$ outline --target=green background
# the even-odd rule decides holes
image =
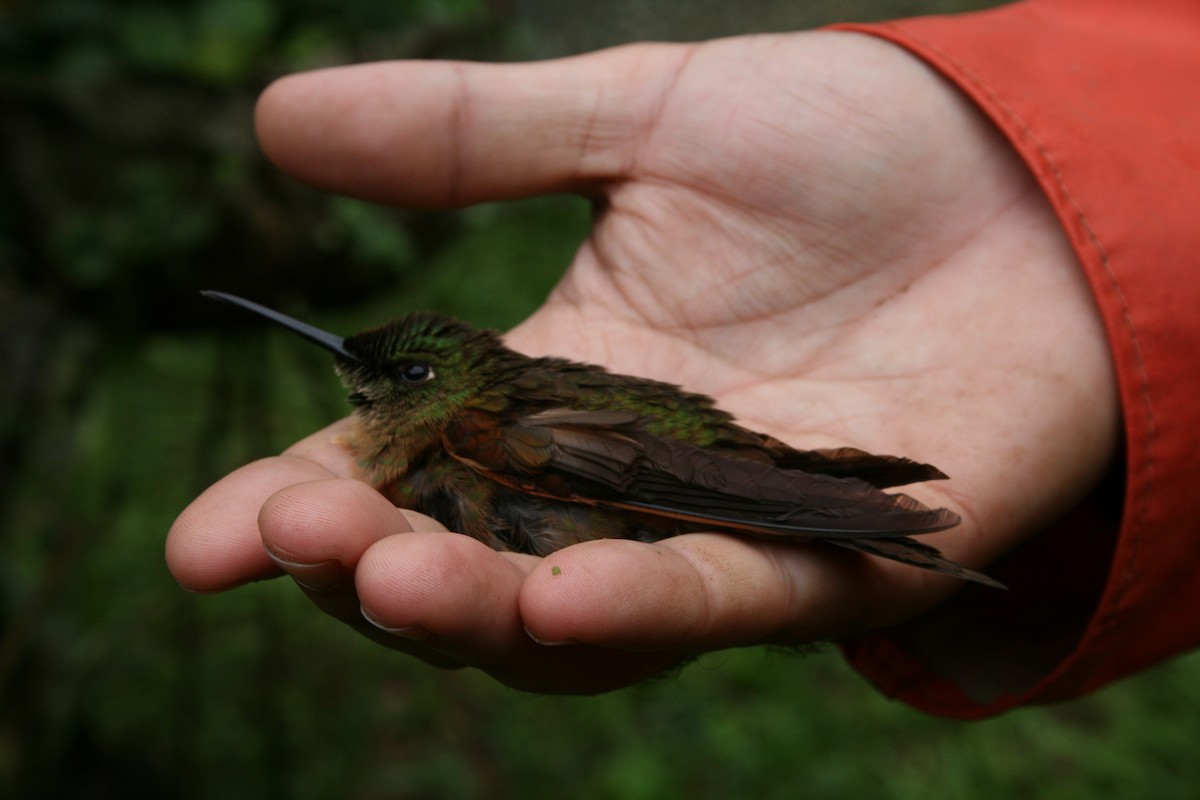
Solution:
[[[326,354],[197,297],[198,288],[218,288],[246,295],[345,333],[409,309],[433,307],[491,326],[508,327],[537,306],[587,231],[587,207],[577,198],[555,198],[436,214],[387,209],[306,190],[277,174],[257,152],[250,125],[254,97],[273,77],[303,68],[392,57],[543,58],[638,39],[685,39],[991,5],[947,2],[702,3],[439,0],[202,0],[190,2],[0,1],[0,399],[0,797],[739,797],[1190,797],[1200,778],[1195,742],[1200,734],[1200,656],[1185,657],[1084,700],[969,724],[932,719],[881,697],[830,652],[799,656],[756,648],[712,654],[669,679],[596,698],[541,697],[510,691],[474,671],[442,672],[369,644],[313,610],[289,581],[272,581],[217,596],[192,596],[176,587],[161,562],[164,535],[179,510],[208,483],[243,462],[272,453],[346,411]]]

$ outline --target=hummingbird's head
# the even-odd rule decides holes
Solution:
[[[346,338],[343,343],[345,355],[338,354],[336,369],[343,382],[351,391],[349,398],[364,416],[379,422],[406,427],[432,427],[463,407],[488,381],[491,367],[508,352],[494,332],[475,328],[459,320],[433,312],[416,312]]]

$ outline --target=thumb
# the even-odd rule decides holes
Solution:
[[[320,70],[286,77],[267,87],[256,108],[257,133],[265,153],[284,171],[317,187],[380,202],[421,207],[454,207],[550,192],[587,190],[588,186],[629,174],[640,138],[650,129],[673,78],[688,56],[688,45],[634,45],[558,60],[521,64],[414,61],[381,62]]]

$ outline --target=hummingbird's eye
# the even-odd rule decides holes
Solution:
[[[430,380],[434,377],[433,371],[429,364],[421,362],[408,362],[397,366],[396,373],[404,382],[414,384],[424,383]]]

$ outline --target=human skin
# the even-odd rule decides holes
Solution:
[[[500,65],[436,62],[371,63],[286,77],[266,89],[255,120],[264,151],[284,172],[323,189],[396,205],[440,209],[555,192],[581,192],[597,204],[594,228],[544,306],[505,337],[511,347],[533,355],[555,354],[674,383],[711,395],[743,424],[802,448],[850,445],[936,464],[951,480],[905,488],[906,493],[963,515],[958,528],[922,537],[954,560],[978,568],[1032,537],[1094,486],[1117,455],[1119,410],[1103,328],[1078,264],[1040,189],[1004,140],[957,90],[902,49],[856,33],[813,32],[682,45],[635,45],[552,62]],[[290,573],[318,607],[375,640],[442,666],[476,666],[514,687],[537,692],[592,693],[635,683],[695,654],[733,646],[835,640],[916,617],[961,588],[959,580],[821,545],[783,544],[718,534],[689,534],[653,544],[605,540],[572,546],[545,558],[497,552],[412,511],[396,508],[360,480],[341,440],[345,419],[274,456],[249,464],[216,483],[182,512],[167,538],[167,564],[183,587],[205,593]]]

